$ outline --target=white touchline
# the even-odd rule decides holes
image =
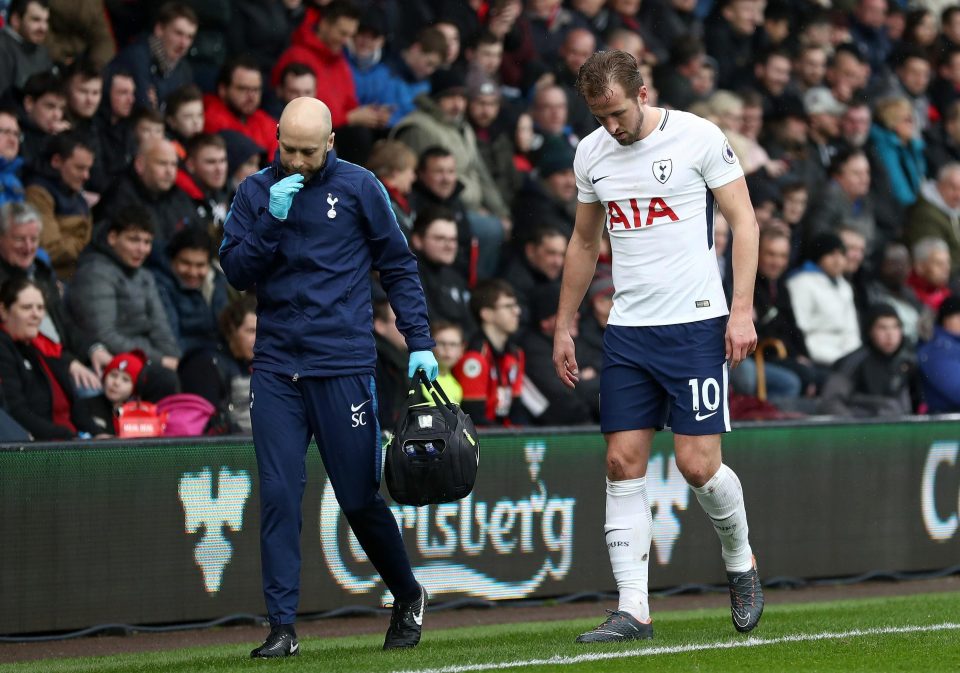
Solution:
[[[413,669],[396,673],[468,673],[476,671],[497,670],[543,665],[557,666],[612,659],[675,654],[698,651],[731,649],[799,642],[805,642],[877,635],[930,632],[952,630],[960,630],[960,623],[942,623],[941,624],[894,627],[881,627],[865,629],[857,629],[841,632],[829,632],[789,635],[776,638],[766,638],[750,637],[742,640],[660,647],[650,647],[612,652],[596,652],[573,656],[557,656],[545,659],[518,660],[505,662],[493,662],[485,664],[474,664],[427,669]]]

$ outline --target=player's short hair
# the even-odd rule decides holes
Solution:
[[[378,141],[374,144],[365,166],[379,179],[391,176],[408,168],[415,168],[417,164],[417,157],[414,151],[401,141],[383,139]]]
[[[636,98],[644,83],[636,58],[627,52],[615,50],[597,52],[590,56],[581,67],[574,87],[585,99],[608,98],[612,93],[612,85],[619,84],[628,98]]]
[[[496,304],[502,297],[516,298],[515,291],[507,281],[497,278],[480,280],[472,290],[470,301],[470,309],[478,324],[482,323],[481,316],[481,310],[489,308],[494,308]]]

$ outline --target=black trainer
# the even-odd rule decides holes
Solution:
[[[644,623],[639,621],[627,612],[607,610],[609,615],[605,621],[593,629],[578,636],[576,640],[577,643],[604,643],[625,642],[635,640],[653,639],[653,629],[652,622]]]
[[[731,613],[733,623],[737,631],[744,633],[751,631],[756,627],[762,615],[764,604],[764,595],[759,577],[755,558],[752,558],[752,568],[742,573],[727,573],[731,603]]]
[[[273,626],[264,643],[259,647],[251,651],[250,658],[274,658],[299,655],[299,646],[294,628],[292,624]]]
[[[385,639],[383,649],[411,648],[417,645],[421,637],[423,618],[428,599],[428,594],[424,587],[420,584],[420,596],[414,601],[407,603],[398,601],[394,604],[389,627]]]

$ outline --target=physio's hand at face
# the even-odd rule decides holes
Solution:
[[[269,212],[276,218],[280,220],[285,220],[292,205],[293,198],[300,189],[302,189],[304,177],[300,173],[295,173],[284,178],[276,183],[270,188],[269,205]]]
[[[439,373],[438,363],[432,351],[426,350],[424,351],[415,351],[410,354],[408,368],[408,377],[412,379],[417,369],[423,369],[428,380],[435,381]]]

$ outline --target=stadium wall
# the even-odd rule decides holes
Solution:
[[[0,635],[61,631],[108,623],[153,624],[200,621],[240,613],[263,613],[259,566],[257,471],[251,442],[213,439],[0,446]],[[953,418],[867,423],[744,424],[725,439],[725,459],[737,472],[744,486],[754,548],[764,577],[836,577],[875,571],[917,571],[953,567],[960,559],[960,427]],[[604,451],[599,431],[557,429],[483,435],[480,474],[474,495],[458,503],[420,508],[393,506],[418,576],[438,601],[468,597],[496,600],[555,596],[614,589],[603,539]],[[322,612],[348,606],[376,606],[389,596],[345,525],[314,448],[307,459],[308,484],[304,498],[301,613]],[[662,432],[656,439],[647,479],[655,522],[650,579],[653,589],[692,583],[720,583],[724,578],[716,536],[673,462],[671,435]]]

